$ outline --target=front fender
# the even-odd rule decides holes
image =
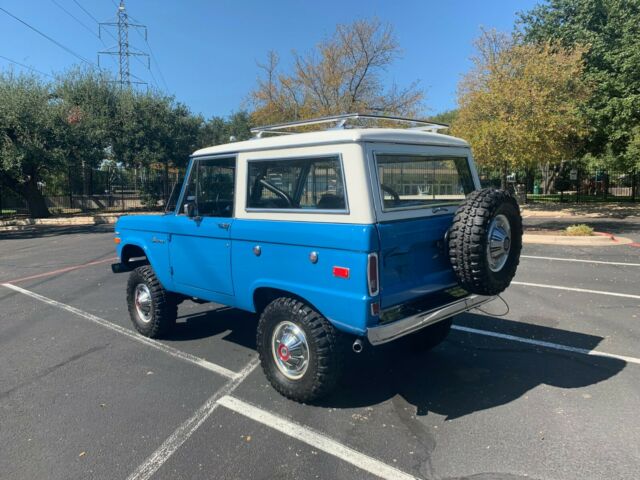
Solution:
[[[127,231],[120,231],[121,242],[116,249],[118,257],[122,262],[122,252],[128,246],[134,246],[139,248],[143,251],[155,273],[163,288],[169,290],[173,290],[173,284],[169,260],[169,252],[168,248],[169,238],[168,234],[153,232]]]

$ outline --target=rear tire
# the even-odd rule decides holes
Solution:
[[[522,244],[522,220],[517,202],[511,194],[505,190],[485,189],[471,193],[464,204],[457,210],[448,237],[449,257],[459,284],[469,292],[482,295],[495,295],[507,289],[515,275],[519,261]]]
[[[147,337],[156,338],[163,336],[176,324],[178,305],[177,297],[163,288],[150,265],[146,265],[137,268],[131,272],[127,286],[127,301],[129,313],[134,326],[139,333]]]
[[[283,297],[274,300],[265,308],[260,317],[257,330],[257,349],[263,370],[267,378],[274,388],[284,396],[298,402],[310,402],[327,394],[335,387],[342,373],[343,348],[341,340],[342,336],[328,320],[311,307],[298,299]]]
[[[406,337],[408,343],[411,349],[415,351],[427,351],[433,349],[444,341],[450,332],[452,324],[453,318],[449,318],[424,328]]]

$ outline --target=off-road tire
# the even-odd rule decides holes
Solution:
[[[449,334],[451,329],[453,318],[449,318],[424,328],[416,332],[405,337],[409,347],[415,352],[431,350],[443,342]]]
[[[311,402],[329,393],[337,384],[342,372],[344,348],[343,335],[335,329],[328,320],[307,304],[295,298],[281,297],[272,301],[263,311],[260,317],[257,329],[257,349],[263,371],[273,387],[284,396],[297,402]],[[278,368],[272,354],[272,338],[274,330],[283,321],[289,321],[302,329],[306,337],[310,354],[308,367],[302,377],[296,380],[289,379]]]
[[[496,295],[506,289],[515,275],[519,261],[522,244],[522,220],[517,202],[511,193],[505,190],[483,189],[470,194],[463,205],[458,208],[448,235],[449,258],[460,285],[469,292],[482,295]],[[491,270],[487,257],[488,230],[493,219],[500,214],[505,216],[509,221],[511,230],[510,241],[510,248],[506,262],[500,270],[495,272]]]
[[[153,338],[157,338],[167,334],[176,323],[178,308],[178,304],[177,297],[172,293],[165,290],[160,283],[150,265],[146,265],[135,268],[131,273],[128,280],[127,289],[127,301],[129,313],[134,326],[139,333],[147,337]],[[151,319],[147,322],[143,321],[138,313],[135,303],[135,292],[136,288],[139,284],[143,284],[147,286],[151,295]]]

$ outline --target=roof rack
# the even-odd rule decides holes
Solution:
[[[348,123],[357,120],[381,121],[413,124],[412,130],[429,131],[436,131],[449,128],[448,124],[434,122],[402,117],[382,115],[351,113],[290,122],[257,127],[251,128],[251,133],[255,134],[255,138],[260,138],[266,133],[278,135],[284,135],[296,133],[287,130],[308,126],[326,124],[335,124],[329,129],[339,129],[354,128]]]

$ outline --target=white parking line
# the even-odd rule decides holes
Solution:
[[[218,404],[291,437],[334,456],[378,477],[389,480],[415,480],[416,477],[374,458],[364,454],[336,441],[325,435],[312,429],[262,409],[231,396],[223,396],[218,400]]]
[[[592,350],[580,348],[549,342],[495,332],[456,325],[452,325],[452,329],[469,333],[492,337],[501,339],[538,346],[546,348],[582,354],[591,356],[595,356],[622,360],[626,362],[640,365],[640,358],[626,356],[608,353],[596,350]]]
[[[3,283],[2,286],[33,298],[48,304],[65,310],[125,336],[133,340],[161,351],[175,358],[191,363],[215,373],[232,379],[237,378],[239,374],[221,366],[201,358],[179,350],[152,339],[143,336],[137,333],[89,313],[76,308],[14,285],[9,283]]]
[[[254,359],[246,366],[242,370],[235,378],[228,382],[212,396],[188,419],[175,430],[152,455],[135,470],[126,480],[148,480],[169,458],[176,450],[180,448],[216,409],[219,405],[220,398],[232,393],[240,384],[259,364],[258,359]]]
[[[541,288],[569,291],[584,293],[588,293],[601,295],[605,295],[619,297],[636,299],[640,299],[640,295],[636,295],[630,294],[595,290],[561,286],[553,285],[541,284],[525,282],[513,281],[510,283],[513,285],[527,286]]]
[[[640,267],[640,263],[611,262],[605,261],[590,260],[576,259],[563,258],[553,257],[537,256],[527,255],[520,255],[521,258],[533,259],[548,260],[556,261],[575,262],[579,263],[600,264],[606,265],[629,266]]]

